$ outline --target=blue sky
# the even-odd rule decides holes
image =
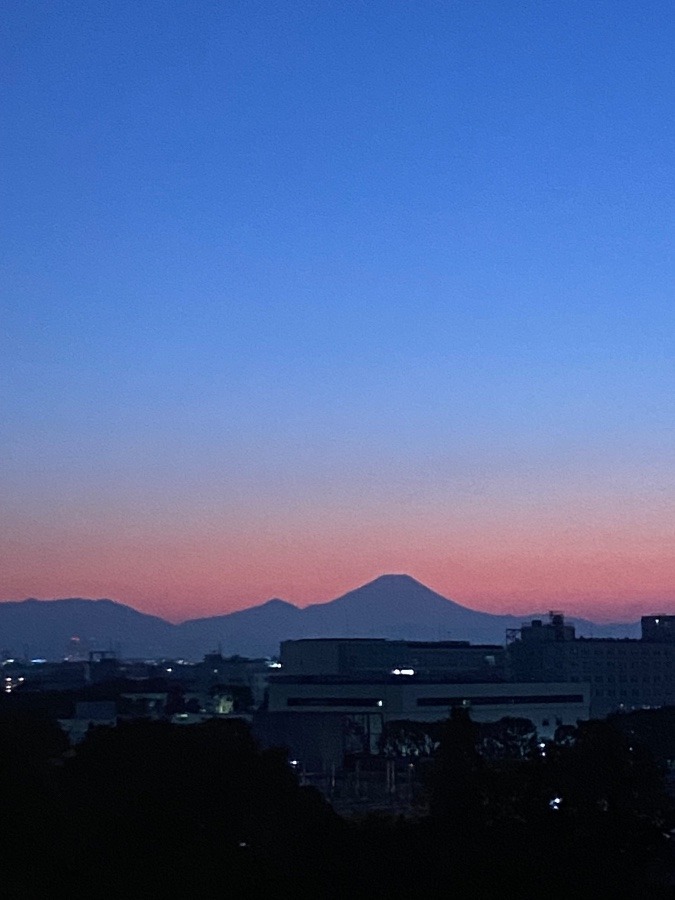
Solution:
[[[556,504],[561,515],[548,524],[549,554],[559,545],[571,508],[584,497],[586,534],[606,533],[622,505],[626,512],[616,547],[627,570],[622,600],[642,597],[644,558],[627,558],[631,522],[636,547],[648,531],[666,545],[674,509],[673,458],[673,7],[671,3],[321,2],[7,2],[3,34],[2,361],[8,579],[2,597],[96,592],[176,615],[200,602],[206,611],[262,600],[274,581],[300,602],[320,598],[385,570],[416,564],[415,576],[465,603],[519,604],[516,574],[499,590],[498,567],[474,531],[493,534],[489,503],[479,517],[465,498],[486,494],[505,522],[532,510],[532,526]],[[157,544],[170,570],[178,521],[191,541],[211,540],[215,551],[199,570],[202,601],[183,599],[195,572],[173,572],[169,585],[134,593],[133,570],[118,581],[120,530]],[[430,532],[482,557],[491,588],[424,554]],[[312,566],[303,570],[303,553],[265,569],[277,531],[312,545]],[[78,574],[50,573],[44,542],[79,557]],[[647,598],[674,599],[671,562],[657,553],[651,564],[662,576]],[[531,564],[526,535],[516,546],[504,524],[503,551],[522,574]],[[600,577],[568,585],[570,602],[598,605]],[[397,528],[390,556],[368,543],[361,522],[374,532]],[[357,533],[363,559],[334,531]],[[538,589],[544,602],[551,585],[543,566]]]

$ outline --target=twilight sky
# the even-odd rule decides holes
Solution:
[[[0,598],[106,596],[175,620],[233,610],[279,596],[301,605],[332,598],[384,572],[407,572],[447,596],[477,609],[524,614],[552,607],[608,621],[675,609],[675,320],[673,232],[675,217],[675,7],[670,0],[517,0],[212,0],[4,0],[0,54],[2,71],[0,415]]]

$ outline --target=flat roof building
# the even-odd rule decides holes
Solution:
[[[280,650],[281,672],[285,675],[354,675],[363,676],[378,675],[411,669],[419,675],[432,675],[472,677],[476,680],[506,679],[506,655],[504,647],[499,645],[473,645],[466,641],[445,641],[431,642],[395,640],[371,638],[318,638],[282,641]]]
[[[307,639],[282,642],[280,670],[269,678],[266,708],[254,719],[255,730],[264,742],[287,745],[294,756],[322,767],[341,766],[346,753],[379,753],[382,732],[388,722],[411,721],[429,724],[447,719],[455,707],[467,708],[476,723],[496,722],[505,717],[530,719],[541,737],[550,739],[559,725],[573,725],[589,717],[590,685],[560,681],[516,683],[507,679],[505,648],[493,645],[472,645],[467,642],[417,642],[346,638],[342,639]]]
[[[642,639],[577,638],[573,626],[565,624],[560,614],[552,614],[548,624],[536,620],[511,634],[508,646],[509,664],[513,679],[518,681],[588,683],[590,687],[590,713],[593,718],[602,718],[617,710],[675,705],[675,617],[665,616],[642,617]]]

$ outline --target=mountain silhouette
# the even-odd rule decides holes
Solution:
[[[366,636],[370,635],[423,640],[470,640],[474,642],[503,643],[506,629],[519,626],[522,620],[516,617],[495,615],[472,610],[442,596],[408,575],[384,575],[330,602],[304,608],[305,628],[319,636],[330,636],[341,631],[344,636]]]
[[[182,656],[189,659],[198,659],[206,652],[218,649],[225,655],[236,654],[253,657],[278,655],[281,635],[292,637],[302,635],[302,610],[288,602],[275,598],[257,606],[223,615],[189,620],[177,626]]]
[[[219,649],[224,655],[275,656],[283,639],[315,637],[377,637],[413,640],[465,640],[474,643],[504,644],[506,629],[515,628],[532,618],[542,618],[542,612],[524,616],[497,615],[470,609],[444,597],[408,575],[384,575],[330,601],[299,608],[277,597],[257,606],[227,614],[189,620],[176,625],[111,600],[62,599],[0,602],[0,649],[10,655],[63,659],[70,639],[76,635],[85,649],[112,649],[126,658],[170,658],[201,659],[204,654]],[[580,636],[638,637],[639,623],[599,625],[586,620],[570,618]]]
[[[45,601],[31,598],[23,601],[0,602],[0,651],[11,656],[54,659],[63,658],[67,653],[71,638],[78,637],[83,650],[114,650],[131,657],[160,657],[171,638],[173,626],[161,618],[142,613],[124,604],[107,599],[92,599],[72,598]]]

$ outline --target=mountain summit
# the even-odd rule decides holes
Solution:
[[[305,611],[328,606],[339,609],[351,609],[365,612],[369,609],[373,612],[380,611],[388,615],[404,615],[413,612],[418,619],[424,612],[441,611],[445,614],[449,606],[459,609],[464,609],[453,601],[443,597],[409,575],[403,574],[385,574],[327,603],[307,607]]]
[[[442,596],[407,574],[386,574],[327,603],[312,605],[304,609],[304,622],[310,634],[318,636],[378,636],[390,638],[418,640],[471,640],[475,642],[504,643],[506,628],[517,627],[522,620],[511,616],[497,616],[468,609]]]

